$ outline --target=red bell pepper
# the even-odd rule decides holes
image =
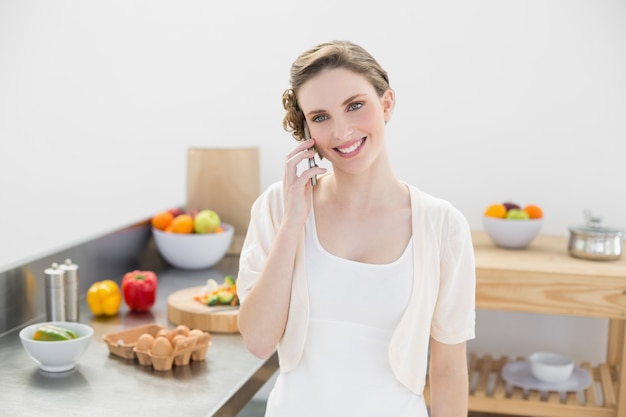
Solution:
[[[158,284],[156,274],[151,271],[143,271],[135,270],[124,275],[122,282],[122,290],[125,302],[132,311],[148,311],[153,306],[155,302]]]

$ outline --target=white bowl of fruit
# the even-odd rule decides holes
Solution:
[[[74,322],[41,322],[24,327],[19,333],[20,340],[26,352],[39,366],[42,371],[51,372],[64,372],[73,369],[87,348],[94,333],[93,327],[85,324]]]
[[[171,265],[179,269],[194,270],[207,269],[218,263],[226,254],[232,242],[234,234],[234,226],[221,221],[220,217],[215,211],[207,209],[196,211],[186,211],[178,209],[172,209],[155,214],[152,218],[152,230],[156,246],[162,257]]]
[[[543,220],[543,211],[539,206],[532,204],[524,206],[511,202],[490,204],[483,214],[483,225],[485,230],[495,245],[503,248],[514,249],[522,249],[528,247],[539,233],[541,229]]]

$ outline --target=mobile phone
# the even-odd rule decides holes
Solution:
[[[305,121],[304,124],[304,130],[305,140],[309,140],[311,138],[307,123]],[[315,161],[314,157],[308,159],[309,167],[310,168],[316,167],[317,165]],[[314,186],[318,185],[317,184],[317,175],[314,175],[311,179],[311,184]]]

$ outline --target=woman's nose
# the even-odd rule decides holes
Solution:
[[[344,141],[350,139],[352,135],[354,130],[352,126],[348,121],[344,120],[339,120],[335,119],[334,129],[333,131],[333,135],[336,139]]]

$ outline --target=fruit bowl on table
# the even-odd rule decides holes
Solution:
[[[483,216],[483,226],[485,231],[496,246],[509,249],[522,249],[528,247],[539,233],[541,229],[543,221],[543,214],[540,208],[534,205],[529,205],[522,209],[520,206],[513,203],[504,203],[502,204],[493,204],[488,207]]]
[[[542,219],[514,220],[495,218],[483,216],[483,225],[486,232],[496,246],[511,249],[521,249],[527,247],[535,238],[538,235],[542,225]]]
[[[20,340],[26,352],[39,366],[41,370],[49,372],[62,372],[71,370],[75,367],[79,359],[85,351],[89,344],[94,332],[93,328],[85,324],[73,322],[41,322],[24,327],[19,333]],[[70,330],[78,337],[65,340],[34,340],[36,331],[46,325],[51,325]]]
[[[234,234],[234,227],[227,223],[221,222],[221,231],[213,233],[176,233],[164,231],[154,228],[152,230],[157,248],[162,257],[170,264],[176,268],[190,270],[197,270],[210,268],[219,262],[226,254],[232,242]]]

